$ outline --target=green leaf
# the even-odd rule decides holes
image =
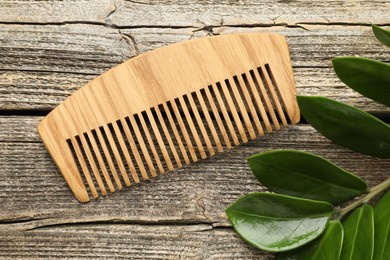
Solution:
[[[367,113],[342,103],[327,98],[321,97],[297,96],[298,102],[301,112],[306,120],[323,135],[335,143],[358,152],[382,158],[390,158],[390,126],[377,118]]]
[[[256,178],[265,186],[275,192],[293,196],[317,200],[327,201],[333,204],[347,201],[367,191],[367,184],[360,178],[340,168],[328,161],[315,155],[303,152],[291,150],[274,150],[249,157],[248,162]]]
[[[334,260],[340,259],[340,255],[342,247],[343,239],[343,227],[339,221],[330,221],[324,233],[320,237],[315,240],[304,246],[291,251],[284,252],[277,255],[276,259],[279,260]]]
[[[344,230],[344,237],[343,246],[340,259],[351,260],[357,259],[364,260],[372,259],[373,255],[374,243],[374,219],[373,208],[366,204],[361,207],[355,210],[342,221],[343,226]]]
[[[339,57],[332,60],[334,69],[338,77],[347,85],[361,94],[376,101],[384,104],[390,107],[390,65],[388,64],[368,59],[356,57]]]
[[[390,189],[382,196],[376,204],[374,208],[374,222],[375,226],[374,249],[374,259],[390,259]]]
[[[383,29],[375,25],[372,25],[372,28],[375,36],[380,42],[389,47],[390,47],[390,31]]]
[[[311,241],[320,235],[324,230],[330,217],[334,211],[333,207],[330,203],[297,198],[283,195],[267,193],[252,193],[241,198],[225,210],[236,232],[247,242],[260,249],[275,252],[279,252],[294,249]]]

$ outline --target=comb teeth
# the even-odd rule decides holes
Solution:
[[[124,185],[129,186],[140,181],[181,167],[185,165],[214,155],[216,151],[220,152],[233,146],[245,143],[249,140],[281,128],[291,122],[269,63],[265,65],[205,87],[193,92],[168,101],[136,114],[121,118],[116,121],[68,139],[67,142],[89,194],[94,198],[121,189]]]

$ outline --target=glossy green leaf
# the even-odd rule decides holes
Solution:
[[[308,244],[294,250],[281,253],[278,254],[276,258],[278,260],[335,260],[339,259],[342,247],[343,239],[343,227],[339,221],[330,221],[324,233],[320,237],[313,241]]]
[[[306,120],[323,135],[335,143],[358,152],[382,158],[390,158],[390,126],[373,116],[360,110],[339,102],[324,97],[306,96],[298,96],[297,98],[301,112]]]
[[[374,259],[390,259],[390,189],[382,196],[376,204],[374,208],[374,222],[375,226],[374,247]]]
[[[303,152],[291,150],[274,150],[249,157],[248,162],[256,178],[265,186],[278,193],[299,197],[330,202],[334,204],[347,201],[367,191],[367,184],[360,178],[340,168],[328,161],[315,155]]]
[[[389,47],[390,47],[390,31],[386,30],[375,25],[372,25],[372,28],[375,36],[380,42]]]
[[[228,217],[237,233],[246,241],[256,247],[265,250],[273,252],[279,252],[293,249],[303,245],[311,241],[320,235],[324,230],[330,217],[334,211],[333,207],[330,203],[297,198],[283,195],[267,193],[252,193],[241,198],[225,210]]]
[[[343,226],[344,230],[344,237],[343,246],[340,259],[347,260],[356,260],[354,259],[367,260],[372,259],[373,255],[374,243],[374,217],[373,208],[369,205],[366,204],[361,207],[355,210],[342,221]]]
[[[337,75],[346,85],[367,97],[384,104],[390,107],[390,65],[385,63],[363,58],[355,57],[340,57],[333,59],[333,66]]]

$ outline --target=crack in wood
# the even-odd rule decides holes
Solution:
[[[134,4],[149,5],[155,5],[155,4],[148,2],[143,2],[131,0],[125,0],[125,2],[136,3]]]
[[[0,72],[23,72],[42,73],[49,73],[68,74],[80,75],[93,76],[98,76],[101,74],[95,73],[91,73],[78,71],[52,70],[46,70],[30,69],[12,68],[0,68]]]
[[[204,198],[202,197],[200,197],[196,199],[196,205],[199,206],[200,210],[200,212],[204,218],[208,220],[210,222],[208,223],[213,223],[213,221],[209,215],[207,213],[206,207],[204,202]],[[212,225],[213,227],[213,224]]]
[[[92,21],[78,21],[46,22],[30,22],[8,21],[0,21],[0,25],[34,25],[51,26],[78,25],[91,25],[104,26],[109,28],[118,29],[145,29],[149,28],[153,29],[189,29],[193,28],[197,31],[205,30],[210,31],[210,29],[226,27],[229,28],[255,28],[274,27],[299,28],[306,30],[309,30],[301,25],[307,25],[338,26],[365,26],[369,27],[373,24],[369,23],[361,23],[339,22],[329,22],[331,21],[323,22],[295,22],[294,24],[290,24],[285,22],[278,23],[276,22],[277,18],[273,18],[275,19],[271,19],[272,23],[230,24],[221,23],[213,25],[212,24],[199,27],[192,25],[124,25],[117,25],[113,23],[102,22]],[[390,23],[378,23],[375,25],[382,26],[390,26]],[[114,10],[107,15],[105,19],[106,20],[116,11]]]
[[[298,22],[294,24],[299,25],[314,25],[333,26],[364,26],[371,27],[372,25],[372,23],[358,23],[340,22],[330,22],[328,19],[328,22]],[[390,26],[390,23],[379,23],[375,25],[382,26]]]
[[[110,15],[111,17],[117,10],[118,9],[116,4],[113,4],[114,7],[113,10],[109,11],[110,12],[106,15],[105,20],[106,21],[110,19]]]
[[[134,49],[134,55],[132,56],[136,56],[140,54],[141,53],[134,38],[131,34],[127,33],[123,33],[119,28],[118,32],[122,38],[120,39],[124,39],[127,44],[132,48],[130,49]]]
[[[30,217],[28,218],[22,218],[13,220],[9,219],[4,220],[0,220],[0,232],[5,231],[11,230],[30,231],[41,229],[64,227],[85,226],[93,226],[100,225],[98,226],[113,225],[127,225],[150,226],[181,226],[204,225],[208,226],[212,229],[217,227],[220,228],[226,228],[226,226],[214,226],[212,222],[204,221],[195,219],[191,220],[182,220],[178,219],[166,220],[151,220],[131,219],[127,220],[119,219],[111,218],[113,219],[102,219],[86,220],[64,219],[53,217],[46,217],[38,218]]]
[[[50,109],[46,110],[1,110],[0,108],[0,116],[25,116],[29,117],[34,116],[45,116],[51,111]]]
[[[172,25],[143,25],[119,26],[115,24],[109,24],[105,22],[89,21],[79,21],[75,20],[75,21],[50,22],[29,22],[7,21],[0,21],[0,25],[30,25],[53,26],[76,25],[92,25],[103,26],[114,29],[144,29],[149,28],[154,29],[183,29],[200,28],[195,26],[189,25],[176,25],[178,26]]]

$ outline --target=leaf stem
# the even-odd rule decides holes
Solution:
[[[373,187],[369,190],[368,194],[351,204],[340,210],[338,218],[340,219],[351,211],[363,204],[366,203],[383,191],[389,188],[390,188],[390,178],[385,181]]]

